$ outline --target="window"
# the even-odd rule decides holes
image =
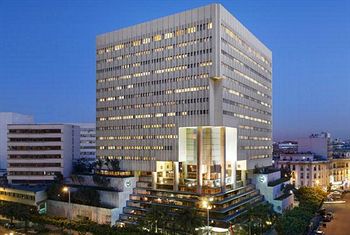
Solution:
[[[169,33],[165,33],[164,38],[164,39],[168,39],[173,37],[173,33],[171,32]]]
[[[191,28],[187,28],[187,33],[192,33],[196,32],[196,27],[189,27]]]
[[[150,43],[151,39],[149,38],[144,38],[142,41],[143,44],[147,44]]]
[[[162,35],[158,34],[159,35],[155,35],[153,38],[154,41],[160,41],[162,39]]]

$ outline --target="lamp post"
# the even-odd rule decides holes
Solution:
[[[209,198],[205,198],[202,203],[203,203],[203,209],[204,207],[207,211],[207,234],[209,235],[210,233],[210,221],[209,212],[212,207],[210,204],[210,201],[211,203],[214,199],[211,197]]]
[[[70,225],[71,223],[71,192],[69,187],[65,186],[66,187],[63,187],[62,191],[66,193],[68,193],[68,208],[69,206],[68,211],[68,217]],[[71,232],[70,233],[71,235]]]

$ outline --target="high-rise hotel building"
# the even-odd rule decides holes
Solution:
[[[148,186],[154,190],[163,189],[178,191],[188,191],[199,195],[203,193],[213,194],[239,188],[237,182],[244,179],[243,171],[263,166],[271,165],[272,145],[272,52],[220,4],[213,4],[97,36],[96,44],[97,134],[97,158],[120,159],[120,169],[141,172],[140,179],[146,181],[144,172],[148,172],[152,179],[141,188]]]

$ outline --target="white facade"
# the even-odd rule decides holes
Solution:
[[[94,123],[77,123],[73,125],[76,125],[80,127],[80,155],[76,158],[74,160],[82,159],[89,160],[95,160],[96,158],[96,124]]]
[[[297,188],[304,186],[318,186],[322,187],[326,189],[330,182],[330,170],[329,172],[330,165],[330,161],[317,158],[312,154],[294,153],[296,154],[281,154],[279,160],[277,160],[276,165],[279,168],[289,168],[291,172],[291,183]]]
[[[326,159],[329,155],[329,151],[330,135],[329,133],[322,133],[318,134],[313,134],[306,138],[301,138],[297,140],[298,144],[298,152],[310,152],[323,157]]]
[[[278,213],[282,213],[287,210],[293,208],[294,199],[294,195],[289,192],[283,192],[283,188],[291,181],[285,178],[281,178],[281,171],[274,171],[276,172],[262,173],[256,174],[253,179],[253,183],[260,192],[265,198],[265,200],[272,204],[274,211]]]
[[[28,125],[25,124],[21,125],[8,125],[8,161],[7,176],[9,183],[16,184],[41,184],[54,180],[56,174],[61,174],[65,177],[69,177],[72,170],[72,162],[75,157],[79,156],[80,152],[80,131],[79,126],[64,124],[38,124]]]
[[[271,165],[272,145],[272,52],[265,46],[219,3],[206,6],[187,11],[98,36],[96,41],[97,131],[97,158],[121,159],[121,168],[128,170],[156,171],[156,161],[171,161],[178,162],[178,140],[180,127],[201,126],[222,126],[238,128],[238,160],[247,160],[247,169],[252,169],[256,166],[264,166]]]
[[[7,166],[7,125],[10,124],[30,124],[34,123],[33,116],[29,115],[25,115],[17,113],[9,112],[0,112],[0,172],[1,170],[5,171]]]

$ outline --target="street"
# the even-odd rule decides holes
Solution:
[[[10,230],[5,228],[1,226],[0,227],[0,235],[6,235],[4,234],[10,235],[8,234],[13,233],[14,234],[13,230]]]
[[[340,204],[324,204],[323,208],[326,208],[327,212],[330,211],[334,213],[334,218],[331,222],[325,223],[327,224],[326,228],[322,228],[322,231],[324,231],[326,235],[349,235],[350,233],[350,225],[349,221],[350,209],[350,193],[348,193],[344,195],[343,199],[340,200],[346,200],[346,203]]]

